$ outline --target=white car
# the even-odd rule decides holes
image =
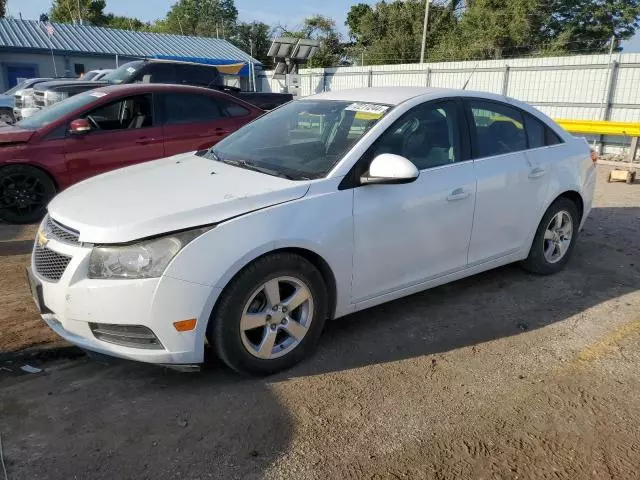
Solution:
[[[372,88],[324,93],[291,102],[254,121],[206,151],[184,154],[103,174],[69,188],[52,200],[39,230],[33,252],[30,283],[45,322],[62,337],[87,350],[139,361],[187,367],[202,363],[206,340],[229,366],[241,372],[266,374],[292,366],[311,351],[322,331],[325,321],[519,260],[528,270],[541,274],[555,273],[565,266],[592,203],[596,169],[587,143],[568,134],[542,113],[519,101],[494,94],[424,88]]]
[[[113,71],[113,69],[101,69],[97,70],[92,70],[88,72],[83,76],[82,80],[87,81],[99,81],[107,74]]]

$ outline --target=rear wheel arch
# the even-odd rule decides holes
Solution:
[[[584,201],[580,193],[574,190],[568,190],[555,197],[550,204],[551,205],[555,202],[560,198],[566,198],[571,201],[575,204],[578,211],[579,219],[581,221],[584,214]]]

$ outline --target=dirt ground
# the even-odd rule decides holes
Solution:
[[[600,167],[596,204],[566,271],[552,277],[534,277],[512,265],[352,315],[329,325],[314,356],[289,372],[264,379],[241,378],[215,362],[199,374],[182,374],[150,366],[127,363],[107,365],[88,358],[32,361],[45,370],[38,374],[16,374],[18,363],[0,362],[0,406],[0,430],[9,479],[322,479],[326,478],[381,479],[623,479],[640,478],[640,196],[640,185],[606,184],[607,167]],[[35,318],[21,273],[26,256],[4,254],[0,260],[3,274],[0,280],[2,350],[47,342],[52,338]]]

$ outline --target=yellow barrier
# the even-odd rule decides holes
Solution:
[[[578,120],[556,119],[555,121],[566,130],[572,133],[578,133],[600,135],[618,135],[632,137],[640,137],[640,123],[636,122],[593,121],[583,120]]]

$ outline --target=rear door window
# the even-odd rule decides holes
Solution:
[[[222,100],[218,99],[217,102],[221,107],[225,115],[229,117],[240,117],[248,115],[251,113],[250,110],[234,102],[227,100]]]
[[[187,93],[162,94],[162,100],[164,115],[164,121],[165,125],[169,125],[208,122],[214,121],[223,117],[223,113],[215,98],[207,95],[203,95]]]
[[[527,149],[527,137],[525,129],[523,115],[519,110],[500,103],[478,100],[472,100],[468,102],[476,135],[475,157],[479,158],[506,154]]]

